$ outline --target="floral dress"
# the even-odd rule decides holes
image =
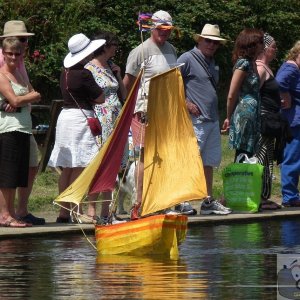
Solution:
[[[259,75],[253,67],[252,61],[242,58],[237,60],[234,68],[248,73],[244,80],[240,90],[239,98],[235,109],[230,121],[229,138],[229,144],[230,148],[238,150],[243,150],[253,154],[256,150],[258,142],[260,125],[259,112],[260,103],[259,84]]]
[[[105,97],[105,101],[103,104],[99,104],[95,105],[95,110],[97,117],[98,117],[102,127],[102,134],[101,145],[105,142],[113,130],[115,122],[122,108],[122,106],[117,94],[119,86],[118,82],[111,69],[101,68],[90,62],[84,67],[91,71],[95,80],[99,86],[103,89]]]

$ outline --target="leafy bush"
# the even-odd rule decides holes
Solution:
[[[186,1],[170,0],[160,1],[154,0],[149,3],[139,0],[108,1],[94,0],[22,0],[16,1],[2,0],[0,4],[0,21],[1,28],[7,20],[16,19],[23,20],[27,27],[28,31],[36,33],[34,37],[30,38],[30,49],[26,64],[33,86],[43,94],[43,103],[48,104],[53,99],[61,98],[58,82],[64,56],[67,54],[67,41],[73,34],[81,32],[91,37],[102,30],[109,30],[118,35],[120,42],[119,52],[114,60],[124,69],[129,51],[140,43],[140,34],[136,25],[138,12],[154,12],[160,9],[169,11],[181,33],[181,37],[172,36],[171,42],[176,46],[179,55],[193,47],[194,43],[192,37],[195,32],[200,32],[205,23],[211,23],[220,25],[222,35],[228,39],[228,43],[217,53],[217,60],[220,64],[222,79],[220,85],[220,109],[224,111],[227,92],[231,76],[231,53],[236,36],[244,27],[254,27],[263,29],[275,37],[279,46],[278,60],[274,65],[274,69],[277,69],[287,51],[299,37],[299,25],[300,2],[296,0],[267,0],[263,1],[253,0],[221,0],[217,1],[195,0]]]

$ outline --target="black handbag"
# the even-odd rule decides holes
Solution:
[[[267,136],[277,138],[275,137],[280,137],[282,133],[282,123],[285,121],[283,121],[281,116],[280,113],[273,113],[269,112],[271,113],[264,114],[261,119],[261,133],[263,136]]]

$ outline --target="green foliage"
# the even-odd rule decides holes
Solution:
[[[160,9],[169,11],[181,33],[179,38],[173,33],[171,41],[177,49],[179,55],[188,50],[194,46],[193,34],[201,32],[204,23],[214,23],[220,26],[222,35],[228,39],[228,43],[220,49],[217,55],[217,60],[221,68],[220,99],[220,110],[224,111],[227,93],[232,71],[231,54],[236,36],[244,27],[256,27],[269,32],[277,41],[279,49],[278,56],[278,62],[273,65],[275,71],[283,59],[286,52],[299,37],[300,14],[300,2],[296,0],[229,0],[210,1],[204,0],[193,0],[187,1],[167,0],[163,2],[156,0],[149,2],[138,0],[125,0],[121,1],[109,0],[21,0],[17,1],[4,0],[0,1],[0,23],[1,29],[7,20],[16,19],[23,20],[30,32],[34,32],[35,36],[30,39],[30,49],[26,64],[33,86],[42,93],[44,103],[48,104],[53,99],[60,98],[59,79],[63,59],[68,52],[67,41],[75,33],[82,32],[91,37],[103,30],[108,30],[116,33],[120,41],[120,48],[115,59],[118,64],[124,69],[129,51],[140,43],[141,38],[136,23],[138,12],[154,12]],[[145,33],[145,38],[149,35]]]

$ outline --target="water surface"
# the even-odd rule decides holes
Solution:
[[[0,240],[0,299],[139,299],[272,299],[276,299],[277,291],[277,254],[283,253],[300,254],[300,221],[293,220],[243,224],[193,227],[188,230],[187,239],[180,248],[180,258],[177,262],[160,258],[141,258],[120,256],[104,257],[97,257],[96,252],[82,235],[63,235],[52,238],[31,238]]]

